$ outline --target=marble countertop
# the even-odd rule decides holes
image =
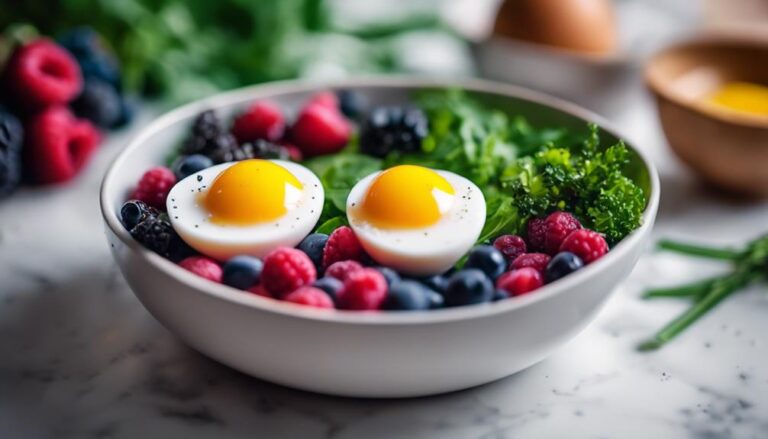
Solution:
[[[633,347],[685,307],[675,301],[644,302],[638,298],[643,287],[665,285],[713,274],[724,268],[711,262],[694,262],[649,250],[596,319],[583,333],[543,362],[506,379],[474,389],[436,397],[402,400],[362,400],[327,397],[276,386],[228,369],[187,348],[146,312],[126,285],[109,254],[98,208],[98,185],[105,168],[133,132],[127,131],[113,135],[81,178],[62,188],[22,190],[0,205],[0,437],[5,438],[204,438],[266,437],[271,438],[454,438],[557,437],[588,438],[764,438],[768,433],[768,298],[765,288],[754,288],[730,299],[676,341],[659,352],[640,354]],[[722,197],[699,185],[667,151],[648,98],[640,94],[631,111],[615,120],[631,140],[649,151],[661,171],[663,194],[655,235],[727,244],[740,244],[766,231],[768,203],[741,203]],[[151,116],[145,113],[133,127],[144,124]]]
[[[643,287],[680,282],[722,270],[714,263],[694,263],[672,255],[649,252],[588,329],[545,361],[509,378],[482,387],[442,396],[405,400],[359,400],[328,397],[283,388],[231,371],[184,346],[144,310],[126,285],[108,252],[97,204],[98,184],[106,166],[132,132],[114,134],[82,177],[64,188],[22,190],[0,206],[0,438],[268,437],[335,438],[380,437],[592,437],[632,437],[761,438],[768,432],[768,296],[758,288],[733,297],[676,341],[659,352],[639,354],[633,346],[683,308],[677,302],[644,302],[638,299]],[[648,150],[662,171],[663,197],[655,235],[739,244],[765,231],[768,204],[745,204],[722,198],[697,184],[667,152],[649,103],[640,98],[642,105],[620,124],[631,139]]]

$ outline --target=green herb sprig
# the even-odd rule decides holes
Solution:
[[[658,245],[660,249],[691,256],[725,261],[733,263],[733,270],[725,275],[706,279],[677,287],[652,289],[644,292],[643,299],[667,298],[685,299],[691,301],[691,306],[684,312],[665,326],[649,339],[642,342],[637,348],[642,351],[648,351],[658,349],[676,337],[729,296],[758,281],[765,281],[768,277],[768,234],[751,242],[742,250],[708,247],[668,240],[661,240]]]

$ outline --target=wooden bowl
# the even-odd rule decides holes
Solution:
[[[645,69],[646,84],[655,96],[660,120],[669,144],[678,156],[708,182],[728,191],[751,196],[768,197],[768,117],[745,114],[716,107],[703,99],[724,83],[734,81],[743,81],[768,85],[768,39],[739,36],[704,36],[671,46],[652,57]]]

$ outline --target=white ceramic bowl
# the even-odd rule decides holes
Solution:
[[[203,109],[214,108],[225,118],[255,99],[267,98],[294,109],[312,92],[327,88],[344,88],[359,91],[376,103],[405,103],[411,91],[426,88],[462,87],[528,117],[534,124],[559,125],[583,130],[586,122],[600,119],[572,105],[516,87],[483,81],[457,81],[392,78],[351,80],[319,86],[300,82],[283,82],[232,91],[186,105],[157,119],[140,133],[117,158],[105,176],[101,192],[101,207],[112,252],[130,286],[147,309],[174,334],[197,350],[244,373],[287,386],[330,394],[361,397],[410,397],[454,391],[500,379],[536,363],[585,328],[617,284],[629,274],[639,256],[654,221],[659,195],[657,172],[641,151],[636,150],[640,181],[648,188],[648,202],[642,226],[614,247],[607,256],[576,273],[543,288],[532,294],[495,303],[425,312],[401,313],[363,313],[318,310],[270,300],[203,280],[144,248],[122,227],[116,212],[144,170],[163,161],[169,152],[177,146],[193,118]],[[606,141],[617,138],[611,131],[603,132]]]

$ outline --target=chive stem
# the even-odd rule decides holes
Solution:
[[[651,338],[643,342],[638,346],[638,350],[643,351],[656,350],[674,338],[713,308],[724,299],[733,293],[755,280],[761,277],[761,273],[738,271],[714,281],[709,290],[701,299],[694,303],[691,307],[669,323]]]
[[[705,294],[711,287],[714,281],[715,281],[719,278],[711,278],[700,281],[697,281],[692,283],[675,287],[671,287],[650,289],[645,292],[642,297],[645,299],[662,298],[688,298]]]
[[[741,252],[729,249],[711,247],[696,245],[668,240],[660,240],[657,246],[661,249],[689,255],[707,258],[723,260],[736,260],[741,256]]]

